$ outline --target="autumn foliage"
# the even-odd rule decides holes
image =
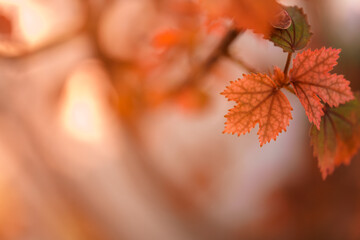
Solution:
[[[357,13],[360,1],[260,0],[0,0],[0,240],[141,240],[146,239],[173,240],[306,239],[349,240],[360,239],[360,92],[360,67],[360,24]]]
[[[251,29],[257,33],[261,33],[268,37],[271,31],[271,27],[269,23],[276,21],[275,19],[282,10],[281,6],[274,0],[259,0],[255,1],[251,0],[225,0],[220,3],[216,0],[200,0],[202,6],[211,17],[229,17],[233,19],[236,27],[240,29]]]
[[[229,110],[229,112],[226,116],[227,120],[224,132],[242,134],[249,132],[253,127],[254,129],[256,123],[259,123],[259,129],[258,133],[261,146],[273,139],[275,140],[278,134],[284,130],[289,124],[290,119],[292,118],[291,113],[292,108],[286,96],[281,91],[272,78],[263,74],[249,74],[235,82],[231,82],[231,84],[222,94],[226,96],[230,101],[234,101],[238,103],[234,108]]]
[[[324,108],[324,115],[320,123],[320,128],[312,125],[310,136],[311,134],[311,141],[314,148],[314,155],[318,157],[319,161],[319,165],[323,178],[334,171],[334,168],[342,164],[350,164],[351,159],[357,152],[360,147],[360,140],[359,136],[360,132],[360,98],[359,94],[356,94],[355,99],[336,108],[332,108],[327,105]]]
[[[360,146],[357,135],[359,122],[358,114],[359,110],[357,99],[354,100],[354,96],[350,88],[350,82],[341,75],[331,73],[339,57],[340,49],[324,48],[313,50],[309,49],[297,54],[293,61],[292,68],[289,72],[291,58],[293,53],[306,47],[312,34],[305,14],[302,9],[295,7],[286,7],[288,14],[291,18],[291,25],[286,29],[274,27],[269,40],[289,54],[283,73],[277,66],[272,76],[260,73],[246,75],[229,85],[222,94],[230,101],[234,101],[238,104],[225,115],[227,120],[224,132],[241,135],[247,133],[259,123],[259,131],[258,131],[260,146],[272,140],[276,140],[277,135],[285,130],[292,118],[291,114],[292,108],[286,96],[282,93],[282,89],[286,89],[295,94],[299,99],[304,108],[310,122],[315,124],[311,133],[314,150],[314,154],[319,160],[319,165],[323,178],[333,172],[334,168],[342,163],[348,164],[352,156],[356,153]],[[351,100],[355,102],[341,106]]]
[[[319,130],[321,118],[324,114],[323,109],[324,105],[322,104],[326,103],[331,107],[336,107],[353,99],[354,97],[349,86],[350,82],[345,79],[342,75],[332,74],[329,73],[337,63],[339,56],[340,50],[322,48],[322,49],[313,51],[307,50],[300,54],[294,59],[293,68],[290,72],[290,81],[305,110],[310,122],[314,123]]]
[[[328,116],[326,109],[339,107],[355,98],[350,88],[350,82],[343,76],[331,72],[337,64],[341,50],[332,48],[310,49],[304,50],[308,45],[313,34],[306,15],[301,7],[293,6],[283,6],[274,0],[262,0],[258,1],[246,0],[226,0],[219,4],[216,0],[185,1],[167,2],[171,14],[177,15],[180,11],[186,14],[187,20],[178,19],[174,27],[159,31],[154,35],[152,43],[155,48],[163,50],[162,61],[166,60],[167,54],[171,55],[175,51],[184,50],[191,55],[196,55],[196,46],[203,44],[208,36],[213,34],[223,36],[224,40],[203,65],[195,66],[191,78],[195,78],[195,81],[178,90],[160,94],[178,100],[181,105],[186,98],[186,106],[202,106],[197,99],[205,97],[195,93],[201,92],[197,81],[206,75],[204,67],[210,70],[214,63],[221,55],[229,56],[228,47],[237,35],[248,29],[253,31],[283,50],[288,56],[284,71],[275,66],[272,74],[257,73],[251,69],[252,73],[243,75],[243,77],[231,82],[222,93],[229,101],[233,101],[237,104],[225,115],[226,121],[224,133],[241,135],[250,132],[258,123],[259,127],[258,133],[260,146],[277,138],[280,133],[286,130],[292,118],[292,106],[283,91],[289,91],[297,96],[305,110],[310,123],[314,124],[318,131],[322,131],[321,126],[322,119]],[[356,144],[350,149],[342,147],[343,150],[336,153],[338,159],[348,159],[346,160],[331,160],[333,155],[327,153],[327,148],[322,148],[324,153],[319,153],[319,146],[325,145],[329,142],[321,137],[319,144],[314,144],[314,154],[319,160],[319,165],[324,179],[333,168],[341,163],[349,162],[348,157],[354,155],[358,148]],[[232,24],[227,24],[226,19],[232,19]],[[303,51],[298,53],[292,61],[293,56],[298,51]],[[193,99],[192,103],[189,103],[189,99]],[[187,93],[185,99],[183,93]],[[323,167],[326,161],[327,166]]]

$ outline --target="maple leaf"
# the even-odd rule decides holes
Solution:
[[[293,62],[293,67],[290,72],[290,81],[294,88],[295,92],[304,108],[310,122],[314,123],[319,130],[321,118],[324,114],[323,109],[323,104],[321,100],[326,103],[331,107],[337,107],[337,106],[353,99],[354,97],[352,92],[349,86],[350,82],[345,79],[343,75],[329,74],[336,64],[339,57],[340,49],[324,48],[313,51],[309,49],[297,55]]]
[[[285,9],[291,18],[291,24],[288,28],[284,29],[274,26],[275,27],[271,33],[270,40],[277,46],[282,48],[284,52],[293,52],[297,50],[300,50],[306,47],[312,35],[310,31],[310,26],[307,21],[307,16],[304,14],[303,9],[296,7],[286,7]],[[286,21],[286,17],[284,20]]]
[[[359,136],[360,132],[360,94],[356,94],[356,99],[340,106],[336,108],[331,108],[327,107],[325,110],[325,114],[322,119],[320,126],[320,130],[315,126],[313,124],[311,131],[311,140],[314,150],[314,154],[318,159],[318,163],[323,179],[333,172],[334,168],[342,164],[348,165],[353,157],[360,148],[360,140]]]
[[[279,67],[275,66],[274,68],[274,72],[272,76],[273,81],[278,85],[276,86],[282,86],[286,84],[286,80],[284,74],[284,73]]]
[[[228,86],[222,94],[230,101],[234,101],[238,104],[228,112],[226,116],[227,120],[224,132],[225,133],[239,134],[237,135],[248,133],[259,122],[259,131],[258,131],[260,146],[268,142],[272,139],[276,140],[277,135],[284,130],[286,131],[286,128],[292,118],[291,114],[292,108],[287,98],[280,90],[274,81],[267,75],[262,74],[257,74],[243,75],[243,78],[234,82],[230,82],[230,86]]]

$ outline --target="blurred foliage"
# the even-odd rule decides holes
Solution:
[[[280,10],[278,3],[272,0],[250,1],[227,1],[201,0],[200,5],[190,0],[0,0],[0,163],[2,167],[0,175],[0,239],[11,240],[34,239],[38,240],[187,239],[359,239],[358,185],[359,159],[354,160],[351,168],[340,167],[337,173],[324,182],[320,178],[310,150],[295,156],[296,149],[271,148],[259,150],[252,145],[252,139],[230,140],[220,135],[223,119],[221,115],[225,107],[218,94],[227,82],[244,71],[253,71],[250,53],[237,56],[229,48],[245,38],[247,44],[244,51],[269,51],[268,62],[274,64],[272,57],[281,53],[262,43],[261,37],[243,29],[249,28],[266,36],[270,31],[269,18]],[[352,82],[354,88],[359,88],[359,46],[343,43],[327,24],[327,18],[334,14],[326,8],[327,1],[312,1],[299,1],[318,25],[312,46],[332,45],[343,48],[342,63],[338,66]],[[303,129],[299,124],[299,129],[290,130],[284,143],[299,145],[298,152],[309,143],[300,139]],[[269,161],[271,157],[282,161]]]

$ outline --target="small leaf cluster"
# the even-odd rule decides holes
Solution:
[[[314,148],[314,154],[318,159],[323,178],[332,173],[335,167],[341,164],[348,164],[360,147],[360,141],[357,136],[360,132],[360,98],[358,94],[353,94],[350,87],[350,82],[341,75],[331,73],[339,58],[340,50],[331,48],[309,49],[297,54],[293,61],[292,68],[289,72],[292,54],[296,51],[303,50],[308,44],[312,35],[306,16],[301,8],[295,7],[284,8],[291,19],[291,24],[287,29],[274,27],[268,39],[273,42],[275,46],[281,47],[288,55],[287,62],[283,72],[276,66],[272,75],[258,73],[246,74],[242,78],[230,83],[222,93],[228,100],[236,102],[236,106],[225,115],[227,119],[224,132],[241,135],[247,133],[259,123],[259,131],[258,131],[260,146],[272,140],[276,140],[279,133],[286,130],[292,117],[291,113],[292,108],[287,98],[282,91],[288,90],[296,95],[304,108],[309,120],[312,124],[311,131],[311,141]]]

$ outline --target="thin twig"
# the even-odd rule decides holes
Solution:
[[[177,88],[170,92],[178,92],[190,86],[196,85],[200,81],[204,78],[206,74],[210,72],[211,68],[216,64],[221,57],[229,55],[228,54],[228,48],[242,31],[236,30],[238,29],[231,28],[224,37],[219,44],[204,62],[198,66],[193,68],[191,72],[187,75],[185,80],[184,81],[183,80],[181,85],[176,87]]]
[[[252,73],[254,73],[259,72],[257,70],[248,64],[243,61],[242,59],[236,58],[235,58],[229,54],[227,56],[228,60],[229,59],[240,66],[240,67],[244,68],[247,72]]]

